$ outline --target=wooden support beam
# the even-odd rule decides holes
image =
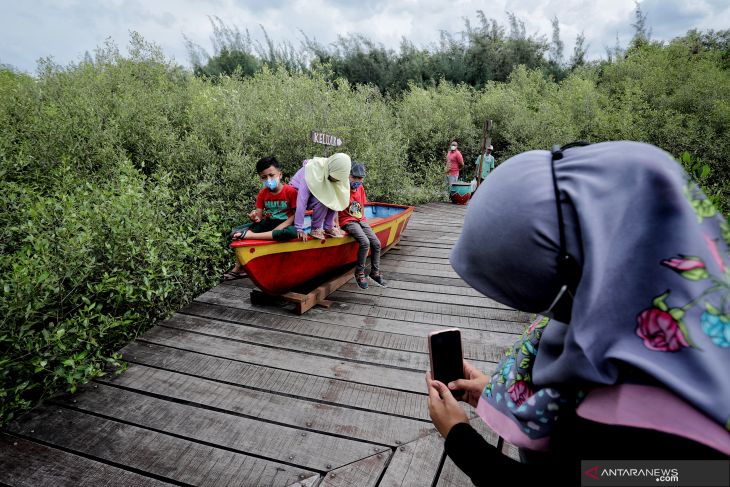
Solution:
[[[351,279],[353,275],[353,268],[348,268],[346,271],[321,284],[310,291],[306,293],[290,292],[280,295],[270,295],[259,290],[255,289],[251,291],[251,304],[258,305],[274,304],[281,300],[294,303],[296,315],[301,315],[313,307],[318,305],[329,309],[334,302],[326,299],[330,294],[336,291]]]

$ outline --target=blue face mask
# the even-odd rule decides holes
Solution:
[[[273,191],[278,187],[279,181],[273,178],[269,178],[265,181],[264,185],[271,191]]]
[[[355,182],[350,182],[350,184],[351,190],[355,190],[360,187],[363,183],[360,181],[353,181]]]

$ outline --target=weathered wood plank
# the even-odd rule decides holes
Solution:
[[[118,420],[138,426],[159,431],[194,441],[210,444],[230,450],[264,457],[270,460],[295,464],[310,470],[328,470],[327,465],[334,466],[345,465],[371,454],[375,445],[311,431],[304,431],[287,426],[165,400],[147,395],[98,383],[97,388],[87,388],[84,393],[73,397],[65,396],[57,399],[57,403],[112,420]],[[380,451],[388,448],[380,446]]]
[[[443,249],[432,249],[428,247],[412,246],[402,247],[399,246],[397,250],[396,249],[392,250],[383,256],[382,260],[397,260],[397,256],[415,256],[435,258],[441,259],[448,256],[450,252]]]
[[[328,472],[320,485],[322,487],[374,487],[377,483],[384,468],[390,456],[390,452],[376,454],[335,470]]]
[[[388,267],[391,267],[395,269],[407,269],[414,271],[432,272],[436,275],[435,273],[440,273],[447,277],[459,278],[448,261],[444,261],[443,263],[432,263],[410,262],[399,260],[395,261],[388,261]]]
[[[384,267],[383,271],[388,270],[388,272],[395,272],[426,275],[445,278],[458,279],[459,277],[449,264],[431,264],[412,262],[388,262],[388,265]]]
[[[131,362],[150,366],[263,391],[313,400],[360,410],[370,411],[427,421],[429,417],[425,400],[425,390],[421,392],[408,392],[310,375],[297,371],[291,371],[245,363],[198,353],[156,345],[135,342],[122,349],[124,359]],[[319,423],[323,418],[313,418],[311,428],[325,428]]]
[[[286,487],[314,487],[318,485],[322,477],[318,474],[311,477],[306,478]]]
[[[404,299],[416,302],[426,302],[451,304],[461,306],[468,306],[492,309],[511,310],[513,309],[481,295],[473,296],[462,294],[449,293],[449,294],[439,292],[435,289],[422,290],[406,289],[399,289],[395,287],[389,286],[385,288],[381,287],[375,287],[364,290],[359,288],[356,284],[352,283],[346,285],[339,289],[339,292],[349,292],[369,296],[379,296],[393,298]],[[436,285],[430,285],[436,289]]]
[[[376,291],[398,290],[409,291],[415,291],[442,295],[453,295],[473,297],[488,299],[476,290],[470,287],[466,288],[462,286],[456,286],[449,283],[434,283],[416,282],[408,280],[401,280],[392,278],[387,281],[388,288],[375,288],[371,290]],[[358,286],[353,282],[345,284],[342,289],[352,290]],[[489,307],[496,307],[494,306],[486,306]]]
[[[5,433],[0,433],[0,483],[13,487],[61,486],[76,487],[120,486],[131,487],[160,487],[174,485],[159,480],[47,446],[21,438],[11,436]]]
[[[163,323],[164,327],[204,334],[211,337],[233,340],[290,351],[307,353],[371,365],[380,365],[416,371],[423,371],[429,368],[428,354],[363,345],[353,342],[345,342],[319,338],[236,324],[242,321],[238,318],[247,311],[231,308],[194,303],[197,308],[205,308],[212,316],[201,318],[197,316],[177,313]],[[477,360],[473,360],[474,366],[488,368],[497,364]]]
[[[429,235],[429,232],[424,232],[416,230],[412,231],[409,229],[407,233],[401,239],[401,243],[407,242],[410,244],[421,246],[428,247],[430,243],[437,243],[441,245],[453,247],[458,240],[458,238],[433,238],[433,235]],[[447,259],[450,252],[444,252],[444,258]]]
[[[440,328],[439,325],[406,321],[402,321],[351,314],[346,314],[344,309],[332,310],[310,310],[304,317],[297,317],[293,325],[286,319],[279,320],[278,317],[294,319],[290,311],[271,306],[253,306],[247,300],[247,290],[230,286],[219,286],[195,298],[197,302],[230,307],[249,311],[256,319],[255,325],[327,338],[347,340],[355,333],[355,340],[359,343],[386,347],[390,344],[396,344],[398,349],[427,352],[428,348],[425,338],[431,332]],[[527,325],[520,322],[505,328],[505,322],[486,320],[483,323],[484,330],[462,328],[462,339],[466,342],[473,342],[477,345],[500,350],[512,344],[518,335]],[[181,312],[205,317],[198,308],[186,307]],[[331,332],[332,328],[320,329],[316,326],[321,323],[334,325],[338,333]],[[404,341],[389,336],[391,335],[412,337]],[[370,332],[387,333],[382,337],[378,335],[370,335]],[[491,361],[491,357],[481,359]]]
[[[442,264],[449,265],[449,260],[447,255],[440,257],[433,257],[412,255],[404,254],[403,255],[397,254],[399,255],[394,255],[389,259],[381,259],[381,267],[387,267],[388,262],[394,262],[398,261],[403,262],[425,263],[434,264]]]
[[[420,327],[420,332],[415,337],[404,334],[369,330],[350,323],[327,323],[285,315],[268,314],[239,308],[233,308],[235,312],[228,311],[224,319],[243,324],[300,335],[326,339],[332,342],[345,342],[359,345],[427,354],[428,350],[427,339],[428,333],[439,329],[428,325]],[[469,339],[466,335],[462,336],[462,341],[465,358],[476,361],[497,362],[505,349],[515,341],[516,337],[512,335],[482,331],[472,331],[473,338]],[[183,309],[184,313],[203,318],[219,319],[222,315],[219,307],[201,301],[197,301]]]
[[[264,421],[273,422],[304,430],[352,438],[370,442],[395,446],[406,439],[420,437],[433,431],[431,425],[423,421],[338,406],[245,388],[234,385],[140,365],[132,365],[124,374],[114,379],[97,381],[104,383],[157,396],[202,406],[220,411],[239,414]]]
[[[428,221],[415,219],[408,224],[406,235],[410,232],[417,232],[428,235],[434,235],[434,231],[436,236],[442,232],[451,235],[459,235],[463,227],[462,222],[451,222],[446,220],[436,221],[432,220]]]
[[[399,247],[404,249],[407,248],[426,248],[435,250],[439,250],[442,254],[448,254],[453,246],[452,244],[446,243],[434,243],[428,244],[416,242],[412,242],[404,240],[400,240]]]
[[[157,326],[142,337],[142,341],[196,352],[269,367],[305,373],[333,379],[341,379],[359,383],[413,392],[423,392],[423,371],[419,372],[350,361],[315,355],[310,352],[284,350],[187,332],[162,326]]]
[[[434,433],[403,445],[397,448],[392,459],[388,465],[385,473],[378,487],[432,486],[444,453],[444,441],[440,434]]]
[[[453,316],[447,313],[437,313],[419,309],[401,309],[387,307],[381,304],[377,305],[369,303],[365,304],[346,300],[345,298],[337,302],[336,311],[373,318],[385,318],[394,320],[415,322],[450,327],[456,326],[463,329],[467,328],[479,330],[498,331],[503,331],[507,333],[521,333],[527,325],[527,319],[519,320],[501,319],[466,316]],[[524,318],[524,314],[515,316]]]
[[[413,214],[420,218],[425,218],[423,217],[432,218],[438,215],[442,215],[446,218],[450,218],[461,222],[466,211],[466,206],[456,205],[448,203],[442,203],[437,202],[433,203],[427,203],[416,207]]]
[[[328,297],[333,301],[358,304],[403,310],[417,311],[447,315],[454,327],[458,325],[463,317],[519,322],[527,323],[530,315],[515,310],[456,305],[447,303],[418,301],[382,296],[350,293],[343,291],[337,291]]]
[[[393,271],[394,272],[388,272],[387,277],[390,279],[415,283],[442,284],[452,287],[457,287],[461,289],[471,289],[470,286],[460,279],[429,276],[425,276],[417,274],[397,272]]]
[[[236,485],[241,486],[264,485],[289,485],[314,475],[313,471],[218,448],[167,435],[162,433],[86,414],[57,406],[40,408],[23,417],[22,423],[11,425],[11,431],[94,458],[146,472],[159,477],[193,485]]]
[[[516,461],[521,461],[520,458],[519,451],[518,447],[510,443],[504,442],[502,450],[502,453]]]

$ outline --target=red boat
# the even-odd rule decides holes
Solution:
[[[295,240],[280,242],[265,240],[240,240],[230,243],[239,261],[243,266],[251,280],[263,291],[268,294],[283,294],[328,273],[357,262],[358,243],[351,236],[342,238],[328,238],[324,240],[311,239],[306,242]],[[379,239],[384,252],[397,243],[415,207],[380,203],[367,203],[365,210],[367,221]],[[309,217],[305,218],[305,230],[309,231]]]

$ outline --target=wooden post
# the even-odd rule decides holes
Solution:
[[[480,163],[477,166],[476,181],[477,179],[477,187],[481,184],[482,180],[482,166],[484,162],[485,157],[487,148],[491,143],[490,132],[492,128],[492,120],[490,119],[485,121],[484,129],[484,133],[482,142]]]

